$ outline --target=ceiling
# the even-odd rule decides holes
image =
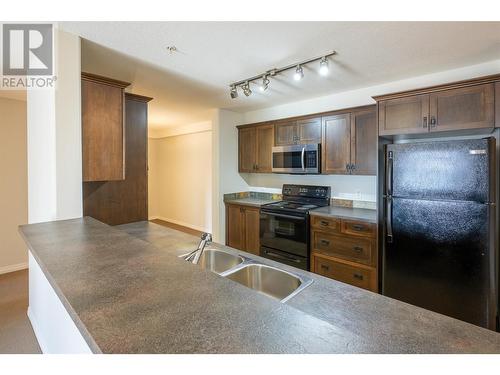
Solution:
[[[132,78],[137,92],[155,97],[150,113],[153,126],[175,126],[206,120],[210,108],[226,108],[242,112],[411,77],[500,59],[500,22],[63,22],[58,25],[65,30],[77,34],[95,43],[85,43],[87,56],[83,62],[111,73],[120,71]],[[330,60],[330,75],[322,78],[316,73],[317,65],[312,65],[306,69],[304,79],[298,82],[293,81],[291,72],[272,79],[269,91],[258,93],[257,86],[253,87],[254,94],[247,98],[241,93],[235,101],[229,98],[228,87],[229,83],[261,73],[272,68],[284,66],[327,53],[333,49],[339,53]],[[177,46],[178,52],[169,53],[166,46]]]

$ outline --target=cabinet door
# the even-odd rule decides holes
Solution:
[[[123,92],[122,88],[102,83],[82,79],[82,134],[83,176],[83,182],[102,181],[113,181],[125,179],[124,156],[124,131]]]
[[[322,153],[323,165],[322,173],[333,174],[347,174],[351,158],[350,154],[351,132],[351,115],[348,113],[323,118],[324,140]]]
[[[246,128],[244,129],[239,129],[239,172],[247,173],[250,172],[254,172],[256,167],[256,128]]]
[[[388,135],[424,133],[428,132],[429,126],[429,95],[417,95],[402,98],[385,100],[378,103],[379,123],[379,135]]]
[[[227,246],[242,250],[245,250],[244,226],[243,211],[242,207],[235,205],[230,204],[226,206],[227,235],[226,233],[227,242]]]
[[[431,94],[430,99],[430,131],[440,131],[494,127],[495,116],[494,112],[495,108],[494,84],[488,84],[468,87],[444,91]]]
[[[376,119],[376,113],[375,109],[371,111],[355,112],[351,114],[351,155],[352,173],[360,175],[376,175],[377,171],[377,142]]]
[[[264,125],[256,127],[256,139],[257,137],[256,146],[257,150],[256,161],[256,168],[257,172],[266,173],[272,172],[272,148],[274,145],[274,125]]]
[[[275,124],[275,145],[278,146],[292,145],[298,143],[297,124],[297,120],[292,120],[288,121],[281,121]]]
[[[245,240],[245,251],[258,255],[260,251],[260,210],[255,208],[244,207],[244,212]]]
[[[321,143],[321,118],[317,117],[319,118],[315,118],[300,120],[297,121],[297,129],[298,133],[299,143],[304,144],[308,144]]]

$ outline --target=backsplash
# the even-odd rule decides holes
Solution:
[[[224,201],[229,200],[248,198],[252,198],[266,200],[282,200],[282,194],[274,192],[250,191],[245,192],[239,192],[226,194],[225,193],[223,197]],[[334,206],[355,208],[359,208],[375,210],[376,208],[376,202],[370,201],[345,199],[334,197],[330,199],[330,204]],[[271,190],[270,188],[265,190]]]

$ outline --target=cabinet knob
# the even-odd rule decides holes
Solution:
[[[423,128],[427,128],[428,126],[428,120],[427,116],[424,116],[423,119]]]
[[[431,123],[431,128],[435,128],[437,124],[437,121],[435,116],[432,116],[431,118],[430,125]]]
[[[320,224],[323,226],[329,226],[329,222],[327,221],[322,220],[321,222],[320,220]]]
[[[329,266],[327,266],[323,264],[321,264],[321,269],[327,270],[328,271],[329,270]]]
[[[351,164],[350,166],[351,172],[355,170],[356,169],[356,165],[355,164]]]
[[[361,253],[363,250],[363,248],[359,246],[355,246],[354,248],[353,246],[353,250],[358,253]]]
[[[329,245],[330,243],[330,241],[323,239],[320,240],[321,244],[325,245]]]
[[[352,226],[353,230],[358,231],[363,231],[365,230],[365,226],[360,224],[355,224]]]
[[[359,280],[363,280],[364,278],[362,274],[356,273],[352,275],[354,276],[353,277]]]

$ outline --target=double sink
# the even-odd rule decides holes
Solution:
[[[240,255],[236,255],[217,249],[208,247],[204,250],[197,264],[204,268],[265,295],[270,296],[284,302],[296,295],[313,282],[313,280],[304,276],[282,270],[271,266],[265,265],[253,260]]]

